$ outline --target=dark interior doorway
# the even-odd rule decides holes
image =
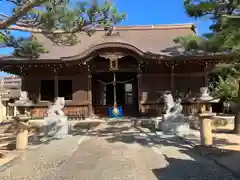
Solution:
[[[123,106],[121,105],[125,105],[125,93],[124,84],[117,83],[116,86],[116,96],[117,104]]]
[[[114,101],[113,84],[112,86],[112,84],[108,84],[107,86],[106,84],[106,105],[112,105]]]
[[[117,105],[121,105],[121,106],[125,104],[125,91],[124,86],[125,88],[124,84],[118,83],[116,85],[116,95]],[[108,105],[112,106],[114,103],[114,89],[113,84],[110,84],[106,85],[106,105]]]
[[[127,116],[135,116],[138,112],[138,90],[137,77],[137,73],[129,72],[116,72],[116,82],[117,80],[116,89],[116,95],[117,105],[123,107],[124,115]],[[92,102],[95,114],[97,115],[105,112],[105,116],[107,116],[106,112],[108,107],[113,107],[114,103],[114,90],[112,82],[113,82],[113,72],[102,72],[100,73],[96,73],[92,74],[92,96],[93,102]]]

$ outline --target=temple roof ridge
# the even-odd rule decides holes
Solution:
[[[190,29],[194,31],[195,33],[196,25],[193,23],[177,23],[175,24],[153,24],[135,25],[120,25],[114,26],[114,30],[121,31],[138,30],[159,30],[182,29]],[[96,28],[97,31],[104,31],[104,28],[103,28],[99,27],[101,28]]]
[[[182,29],[186,28],[188,29],[195,28],[195,24],[193,23],[180,23],[182,24],[178,23],[180,24],[157,24],[135,25],[125,25],[115,26],[115,29],[118,30],[143,30],[156,29],[160,30],[161,29],[173,29],[184,28]]]

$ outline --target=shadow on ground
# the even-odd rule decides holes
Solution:
[[[11,122],[8,122],[0,124],[1,137],[0,135],[0,151],[3,150],[11,151],[16,150],[16,125]],[[30,148],[32,146],[44,145],[48,144],[52,141],[60,140],[61,139],[57,139],[50,136],[46,138],[45,138],[43,134],[44,130],[43,126],[32,126],[29,130],[28,144]],[[69,134],[72,135],[82,135],[86,133],[86,131],[87,131],[99,125],[101,123],[99,122],[90,122],[92,123],[82,121],[81,122],[75,123],[69,130]],[[7,135],[3,134],[5,133],[9,133]]]
[[[192,180],[207,180],[214,179],[212,180],[218,179],[225,180],[235,180],[240,179],[239,171],[234,171],[229,167],[224,166],[214,159],[221,158],[225,156],[227,158],[232,155],[238,159],[240,158],[240,154],[238,151],[228,150],[223,150],[216,148],[204,148],[200,146],[192,148],[188,149],[184,149],[178,150],[182,153],[187,155],[193,159],[179,159],[165,156],[165,160],[169,163],[166,167],[157,169],[152,169],[153,174],[160,180],[173,180],[177,179]],[[201,154],[212,162],[214,164],[204,163],[200,155]],[[175,173],[172,172],[177,172]]]
[[[146,147],[153,146],[161,148],[161,147],[178,148],[179,152],[184,154],[191,158],[191,160],[183,159],[172,158],[165,156],[165,160],[169,163],[166,167],[157,169],[152,169],[153,174],[160,180],[174,180],[178,179],[191,180],[226,179],[231,180],[240,179],[239,175],[225,168],[219,168],[219,165],[210,165],[205,163],[201,160],[203,156],[207,158],[218,158],[225,157],[227,158],[233,155],[238,159],[240,164],[240,152],[235,151],[225,150],[214,148],[192,147],[188,144],[182,140],[175,136],[162,137],[153,132],[148,133],[144,132],[137,126],[133,122],[113,121],[114,122],[109,122],[107,127],[103,128],[93,129],[100,124],[99,122],[91,123],[78,123],[74,125],[70,133],[75,136],[80,135],[84,135],[96,137],[102,137],[109,143],[123,143],[132,144],[136,143]],[[218,143],[215,139],[215,143],[228,144],[225,139],[218,139]],[[49,142],[44,142],[44,144],[51,142],[52,141],[47,141]],[[233,174],[237,178],[233,179]]]
[[[199,163],[197,159],[191,160],[178,159],[174,158],[165,157],[166,161],[168,162],[168,166],[164,168],[154,169],[152,169],[153,174],[157,177],[158,180],[216,180],[226,180],[235,180],[239,178],[233,176],[231,173],[226,170],[213,166],[210,165],[206,166],[206,164],[200,163]]]
[[[156,134],[153,130],[149,133],[147,133],[143,132],[139,126],[134,126],[134,124],[129,125],[129,121],[127,125],[126,122],[109,122],[107,127],[95,130],[91,130],[85,135],[92,136],[105,137],[105,140],[109,142],[110,143],[120,142],[129,143],[137,143],[141,145],[156,145],[173,146],[181,148],[186,148],[186,142],[185,142],[178,137],[174,136],[168,137],[167,139]],[[217,145],[239,145],[236,143],[231,143],[229,142],[225,139],[213,138],[214,144]],[[84,129],[81,125],[80,128],[75,131],[74,135],[82,134]],[[85,128],[86,129],[93,129],[91,128]],[[95,128],[98,125],[94,125]]]
[[[170,164],[165,168],[152,170],[158,179],[165,180],[175,180],[173,172],[177,172],[182,176],[184,180],[193,179],[199,180],[206,179],[221,179],[221,176],[226,179],[225,177],[229,175],[229,180],[234,179],[233,176],[240,178],[240,176],[234,172],[222,166],[219,169],[219,165],[215,166],[211,165],[209,166],[204,163],[200,160],[203,156],[208,159],[215,158],[229,157],[233,156],[240,159],[240,152],[236,151],[224,150],[216,148],[205,148],[198,146],[192,147],[184,141],[175,136],[162,137],[153,132],[146,133],[141,130],[138,126],[134,126],[134,123],[115,122],[111,122],[104,128],[100,128],[95,130],[91,130],[85,135],[90,136],[102,137],[109,143],[116,143],[120,142],[123,143],[132,144],[136,143],[144,146],[151,147],[153,146],[161,148],[162,147],[176,148],[182,153],[194,160],[177,159],[173,158],[165,157],[166,161]],[[223,144],[230,144],[224,139],[216,139],[214,143]],[[178,177],[177,179],[182,179]],[[213,172],[213,174],[210,173]]]

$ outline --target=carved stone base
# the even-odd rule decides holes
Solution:
[[[163,116],[163,120],[169,122],[169,121],[172,122],[178,122],[181,121],[179,122],[185,121],[184,115],[182,114],[174,114],[176,115],[172,114],[164,114]]]
[[[190,132],[190,128],[189,123],[185,122],[173,122],[165,121],[161,123],[161,128],[163,133],[166,134],[174,134],[179,135],[188,134]]]
[[[27,149],[28,143],[28,128],[22,128],[18,127],[16,138],[16,150],[23,150]]]
[[[53,117],[48,117],[44,118],[44,135],[45,137],[49,137],[58,138],[56,139],[67,137],[69,133],[69,126],[67,120],[67,116],[51,116]]]
[[[19,151],[27,149],[28,143],[28,133],[29,123],[30,117],[22,115],[23,116],[18,116],[14,117],[14,119],[17,123],[17,127],[16,142],[16,150],[21,150]]]
[[[201,113],[203,114],[199,114],[200,120],[200,131],[201,141],[201,145],[206,146],[212,146],[213,142],[212,131],[212,119],[210,119],[214,116],[216,116],[216,113]]]

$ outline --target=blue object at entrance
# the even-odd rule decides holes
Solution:
[[[109,107],[108,110],[108,116],[112,118],[116,118],[123,117],[123,109],[120,105],[119,107],[118,105],[117,110],[118,111],[114,112],[114,108],[113,107]]]

